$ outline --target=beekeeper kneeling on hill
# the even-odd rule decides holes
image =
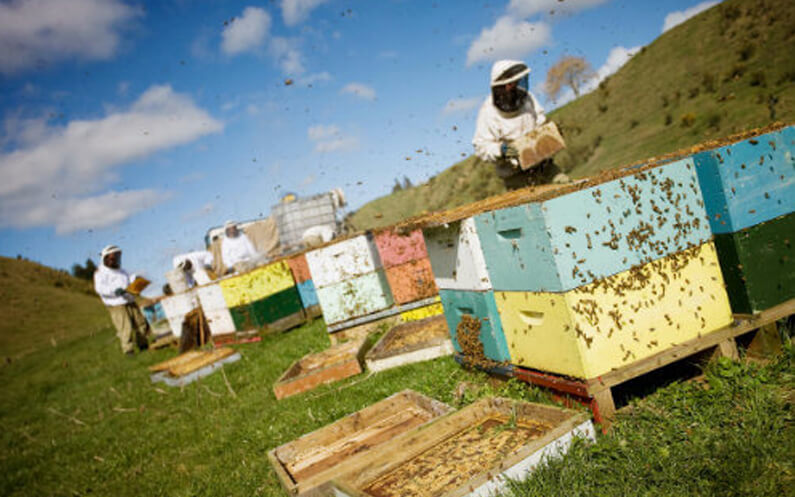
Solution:
[[[128,355],[134,354],[136,345],[141,350],[145,350],[148,346],[147,336],[150,332],[150,326],[135,301],[134,296],[127,292],[127,288],[135,279],[134,275],[130,276],[121,267],[121,249],[114,245],[108,245],[100,252],[101,262],[94,275],[94,289],[108,309],[112,321],[117,330],[117,335],[120,341],[122,352]]]
[[[542,108],[534,96],[528,90],[530,68],[521,61],[509,60],[500,60],[493,64],[491,72],[491,93],[484,101],[479,111],[473,142],[475,153],[481,160],[495,164],[497,174],[503,181],[509,191],[532,185],[552,183],[567,183],[570,179],[549,159],[527,170],[523,170],[519,167],[518,152],[510,144],[546,122],[546,117]]]
[[[221,252],[223,264],[226,268],[227,273],[236,272],[243,272],[253,267],[259,258],[259,255],[247,235],[239,230],[237,224],[233,221],[227,221],[224,226],[225,230],[224,237],[221,243]]]

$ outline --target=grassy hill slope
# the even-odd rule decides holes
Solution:
[[[0,344],[0,357],[16,358],[43,347],[93,333],[111,325],[108,314],[89,283],[75,278],[66,273],[29,261],[0,257]]]
[[[663,34],[634,57],[596,90],[550,113],[550,118],[559,124],[569,147],[556,157],[556,162],[575,178],[585,176],[691,146],[704,141],[759,127],[774,121],[795,122],[795,19],[795,3],[770,0],[728,0]],[[374,200],[360,208],[350,219],[358,230],[388,225],[410,216],[453,207],[504,192],[503,186],[491,168],[472,156],[449,168],[422,185]]]

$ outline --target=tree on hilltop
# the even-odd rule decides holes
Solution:
[[[564,56],[554,65],[549,69],[544,87],[544,91],[550,100],[555,100],[560,93],[564,86],[570,87],[574,93],[575,97],[579,97],[582,86],[587,81],[595,76],[595,74],[587,60],[582,57],[570,56]]]

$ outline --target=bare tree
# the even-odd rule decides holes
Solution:
[[[595,75],[590,65],[583,57],[565,56],[549,69],[545,83],[544,90],[549,99],[555,100],[564,86],[569,86],[575,94],[575,97],[579,97],[581,86]]]

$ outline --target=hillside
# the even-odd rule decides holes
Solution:
[[[93,333],[111,325],[107,312],[89,282],[77,279],[66,273],[29,261],[0,257],[0,314],[3,318],[0,322],[0,357],[14,359],[43,347],[52,346],[71,339]]]
[[[728,0],[666,32],[642,50],[596,90],[550,113],[550,118],[558,123],[569,147],[556,157],[556,162],[575,179],[691,146],[704,141],[759,127],[774,121],[795,122],[795,8],[795,3],[770,0]],[[489,166],[471,156],[420,185],[367,203],[351,216],[351,224],[359,230],[388,225],[417,214],[449,208],[504,192],[502,184]]]

